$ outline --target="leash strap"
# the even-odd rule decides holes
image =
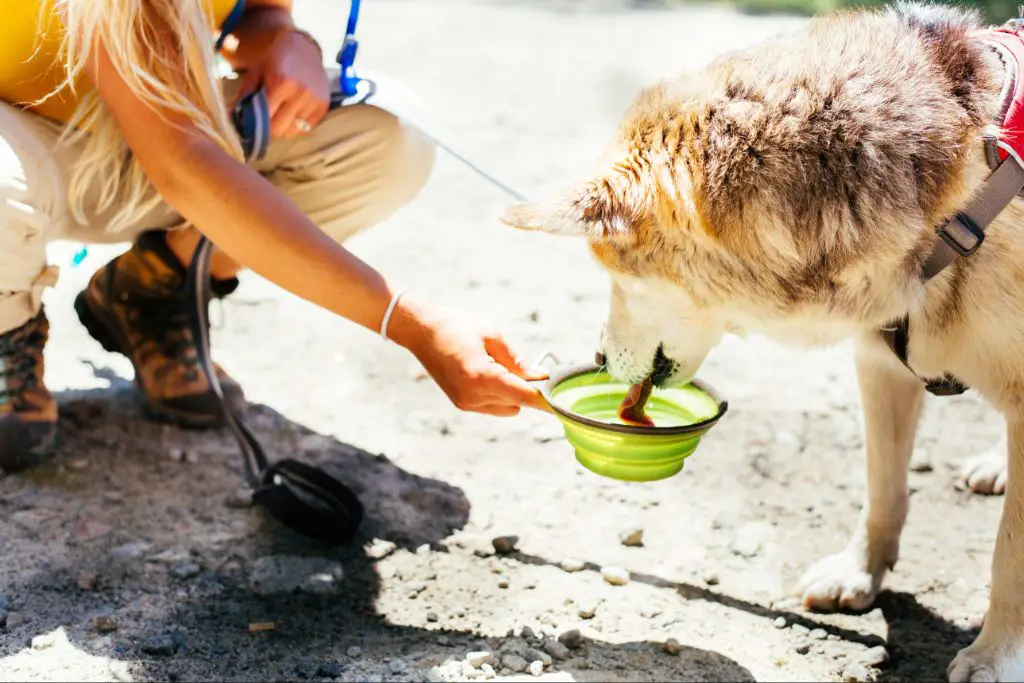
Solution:
[[[187,272],[187,296],[191,331],[196,342],[200,366],[218,400],[222,414],[238,443],[243,463],[245,480],[254,491],[253,502],[264,507],[271,516],[290,529],[328,544],[339,545],[350,541],[357,532],[363,517],[363,507],[358,498],[346,485],[319,468],[291,459],[283,459],[270,465],[262,446],[240,416],[233,414],[226,406],[222,389],[213,365],[210,350],[208,304],[212,296],[210,264],[214,246],[206,237],[201,237]]]

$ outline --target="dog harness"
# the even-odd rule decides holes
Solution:
[[[1024,78],[1020,72],[1024,61],[1024,41],[1022,20],[1014,20],[999,28],[976,32],[973,36],[998,54],[1004,66],[1005,77],[1000,96],[1000,109],[997,115],[999,134],[984,136],[986,157],[992,172],[969,202],[949,220],[935,229],[940,238],[923,265],[922,276],[926,283],[961,257],[969,257],[978,250],[984,241],[986,229],[995,219],[1024,190]],[[880,331],[882,338],[905,366],[913,372],[908,363],[908,352],[910,328],[908,314],[891,326]],[[921,378],[930,393],[944,396],[961,394],[968,388],[952,375],[946,373],[938,378]]]

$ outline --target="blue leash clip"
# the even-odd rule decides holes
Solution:
[[[342,93],[345,97],[351,97],[357,94],[359,84],[361,79],[355,74],[354,63],[358,49],[358,41],[355,36],[360,6],[360,0],[351,0],[350,11],[344,41],[336,59],[340,67],[339,86]]]

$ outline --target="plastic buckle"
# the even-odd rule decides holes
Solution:
[[[966,257],[971,255],[977,251],[984,241],[985,237],[984,231],[968,216],[962,212],[958,212],[948,223],[937,228],[936,232],[941,239],[956,252],[961,256]],[[966,232],[973,236],[976,239],[972,245],[965,246],[952,234],[946,228],[955,221],[960,224]]]
[[[339,84],[342,91],[346,96],[354,96],[358,91],[358,84],[360,80],[356,75],[354,69],[354,63],[358,48],[358,41],[353,35],[346,35],[345,39],[336,60],[341,69]]]

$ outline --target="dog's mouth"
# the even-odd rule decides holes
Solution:
[[[654,356],[650,378],[654,386],[662,388],[677,369],[677,363],[666,356],[663,345],[659,345]],[[595,355],[595,363],[601,368],[607,367],[607,357],[602,351],[598,350]]]

